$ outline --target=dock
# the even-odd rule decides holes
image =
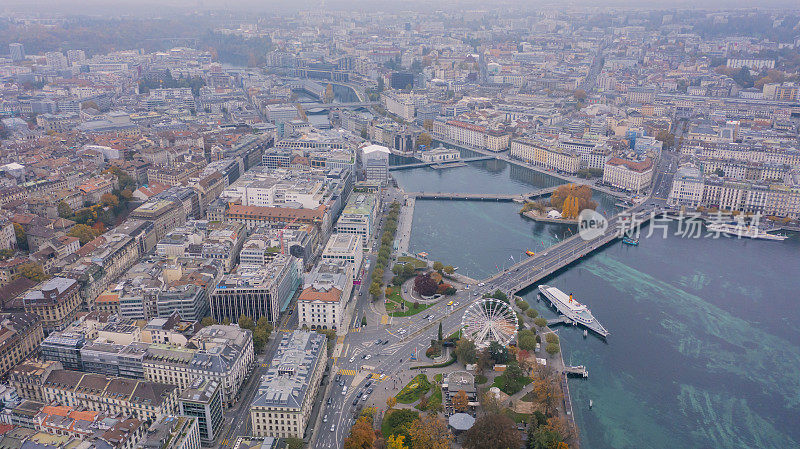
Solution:
[[[565,412],[570,423],[573,429],[577,429],[575,423],[571,397],[568,385],[567,376],[567,372],[562,372],[561,379],[561,386],[563,394],[563,400]]]
[[[575,375],[584,378],[588,378],[588,369],[582,365],[577,366],[565,366],[564,371],[565,373]]]
[[[563,315],[562,315],[557,318],[547,320],[547,324],[548,326],[562,324],[570,325],[574,322],[573,321],[567,317]]]
[[[539,285],[540,294],[550,302],[552,306],[562,314],[559,320],[565,323],[570,323],[574,326],[579,325],[588,329],[606,339],[609,333],[590,312],[587,308],[577,312],[569,310],[569,307],[553,297],[554,294],[546,289],[542,290],[547,285]],[[589,316],[580,316],[584,313]],[[559,291],[558,293],[564,293]]]

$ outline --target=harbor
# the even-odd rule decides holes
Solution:
[[[558,331],[565,360],[576,359],[592,370],[591,381],[562,379],[570,417],[581,431],[581,447],[593,449],[678,446],[737,448],[743,440],[764,442],[763,447],[791,447],[800,440],[792,398],[800,393],[798,383],[777,380],[770,373],[800,371],[800,329],[785,323],[800,319],[793,297],[800,288],[800,279],[778,275],[788,269],[800,272],[800,239],[796,234],[782,242],[728,238],[686,238],[679,236],[677,223],[671,222],[665,238],[641,236],[639,246],[607,244],[542,278],[550,285],[568,286],[614,334],[609,345],[599,338],[583,338],[583,332],[570,325]],[[459,272],[482,280],[523,257],[527,247],[539,256],[570,237],[567,226],[529,221],[519,215],[519,205],[511,202],[491,202],[426,200],[416,203],[409,252],[428,251],[430,258],[460,267]],[[547,180],[495,161],[481,161],[448,171],[443,178],[428,168],[393,172],[401,187],[411,190],[510,193],[528,191],[548,185]],[[538,289],[527,288],[517,292],[547,320],[559,320],[560,313],[537,302]],[[599,194],[595,198],[602,213],[614,212],[617,199]],[[734,431],[710,432],[714,422]],[[742,371],[735,358],[741,357],[750,370]],[[712,343],[724,338],[725,346]],[[739,412],[730,415],[731,406]]]

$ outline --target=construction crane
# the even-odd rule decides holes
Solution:
[[[279,236],[281,248],[281,254],[285,254],[285,247],[284,243],[283,234],[284,230],[294,223],[299,220],[299,216],[286,224],[283,228],[279,230]]]

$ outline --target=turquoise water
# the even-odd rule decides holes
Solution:
[[[800,306],[800,236],[781,242],[728,239],[687,239],[675,236],[672,224],[668,237],[642,238],[638,248],[615,243],[543,281],[570,292],[590,306],[597,319],[612,333],[606,344],[593,337],[583,339],[581,329],[561,328],[565,362],[586,365],[591,377],[569,381],[583,448],[784,448],[800,446]],[[537,251],[574,231],[562,226],[537,224],[519,216],[517,204],[451,201],[417,201],[410,250],[428,252],[431,258],[459,267],[459,272],[480,278],[521,257],[526,248]],[[474,192],[521,192],[556,181],[521,172],[528,170],[471,165],[441,173],[424,168],[392,173],[406,190],[435,189]],[[546,317],[556,316],[529,290],[522,295]],[[601,209],[613,210],[612,198],[600,197]],[[588,400],[593,399],[594,407],[589,411]]]

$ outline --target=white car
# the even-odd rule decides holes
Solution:
[[[367,354],[364,359],[367,360],[371,358],[373,356],[369,354]]]
[[[352,356],[349,360],[350,363],[353,363],[355,360],[355,356]]]
[[[477,285],[480,287],[486,286],[485,285],[485,283],[482,282]]]
[[[334,432],[335,430],[335,425],[332,425],[330,429],[331,432]]]
[[[406,330],[405,329],[401,329],[397,332],[402,335],[406,333]]]

